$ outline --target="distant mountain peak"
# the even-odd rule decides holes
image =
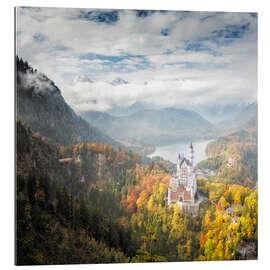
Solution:
[[[112,82],[109,83],[112,84],[114,86],[128,84],[129,82],[119,77],[115,78]]]
[[[86,74],[80,74],[82,75],[78,75],[75,79],[74,82],[77,83],[75,82],[88,83],[93,83],[93,79],[92,81]]]

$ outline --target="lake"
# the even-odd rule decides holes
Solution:
[[[174,143],[169,145],[161,146],[156,146],[156,148],[155,152],[147,156],[150,157],[159,156],[174,163],[176,163],[177,157],[180,152],[181,156],[189,157],[189,152],[190,142],[185,141],[185,142]],[[206,140],[208,141],[203,141],[193,142],[194,154],[194,165],[195,165],[202,160],[206,159],[207,157],[205,153],[205,150],[207,145],[211,140]]]

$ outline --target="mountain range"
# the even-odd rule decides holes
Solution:
[[[132,105],[124,106],[114,105],[109,109],[105,112],[113,116],[125,116],[129,115],[142,111],[151,109],[159,109],[158,107],[151,104],[146,103],[137,101],[131,104]]]
[[[236,131],[243,128],[243,126],[247,125],[250,126],[249,122],[255,119],[257,120],[258,116],[258,103],[254,102],[254,103],[249,104],[242,108],[237,114],[233,115],[232,115],[225,120],[220,122],[217,126],[223,131],[228,133]]]
[[[55,143],[65,145],[70,145],[79,142],[99,142],[103,144],[109,144],[115,147],[128,148],[134,151],[140,151],[144,154],[152,150],[151,145],[166,144],[183,140],[192,140],[207,139],[228,134],[238,130],[246,125],[250,126],[249,121],[252,123],[257,120],[257,114],[258,104],[254,103],[247,105],[234,105],[222,107],[212,106],[190,109],[176,108],[172,107],[168,108],[159,108],[153,105],[140,102],[136,102],[129,106],[121,107],[120,105],[116,105],[106,112],[92,111],[88,111],[84,112],[79,115],[67,104],[63,97],[59,88],[48,77],[29,66],[27,62],[17,57],[16,68],[16,97],[17,119],[28,125],[35,132],[39,132],[42,136],[46,136]],[[207,120],[210,113],[219,115],[221,122]],[[78,80],[90,82],[88,77],[79,77]],[[117,82],[123,83],[120,79]]]
[[[133,114],[124,116],[113,116],[105,112],[91,111],[85,112],[80,115],[88,121],[88,122],[97,127],[114,138],[118,139],[131,138],[148,143],[157,144],[163,144],[174,141],[196,139],[204,139],[213,136],[215,128],[212,124],[197,113],[196,112],[182,109],[170,108],[166,108],[164,109],[151,109],[139,111]]]
[[[227,105],[215,104],[193,105],[189,106],[190,109],[195,111],[201,115],[213,124],[215,125],[219,125],[219,123],[220,123],[227,120],[232,119],[244,109],[248,105],[243,103],[241,104],[235,103],[237,104],[225,104]]]

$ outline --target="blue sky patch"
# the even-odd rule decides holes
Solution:
[[[218,38],[224,38],[228,39],[239,38],[243,37],[243,36],[247,30],[248,31],[250,23],[246,23],[248,24],[240,25],[229,25],[225,26],[225,28],[218,30],[213,31],[214,36]]]
[[[253,18],[257,18],[258,14],[256,13],[250,13],[250,14]]]
[[[194,42],[192,43],[188,43],[188,45],[186,47],[186,51],[193,51],[197,52],[202,51],[209,51],[209,47],[204,46],[202,43],[198,42]]]
[[[205,39],[204,39],[197,41],[193,42],[189,41],[186,43],[186,47],[185,49],[186,51],[199,52],[203,51],[207,52],[212,55],[214,56],[218,56],[222,55],[220,53],[209,46],[209,44],[207,45],[204,44]],[[206,39],[209,40],[211,39]]]
[[[168,30],[170,29],[166,28],[161,30],[161,35],[164,36],[168,36],[170,31]]]
[[[191,62],[185,61],[183,62],[178,62],[172,63],[169,65],[183,64],[185,69],[191,69],[210,70],[214,68],[215,70],[224,68],[227,65],[223,63],[221,64],[207,63],[203,63]]]
[[[96,22],[101,23],[111,24],[117,22],[119,18],[118,14],[118,10],[110,11],[89,11],[87,12],[81,9],[79,17],[80,18],[87,20]]]
[[[96,54],[89,53],[89,54],[82,55],[80,58],[80,59],[95,60],[95,59],[107,61],[113,62],[115,63],[120,61],[126,58],[122,56],[111,56]]]
[[[89,53],[90,54],[83,55],[79,58],[81,59],[94,60],[101,60],[105,62],[101,62],[102,68],[102,72],[118,72],[122,73],[135,71],[138,70],[142,70],[153,67],[152,66],[152,64],[147,60],[146,60],[145,56],[139,55],[134,55],[114,56],[110,56],[97,54],[93,54]],[[123,62],[121,62],[125,60],[131,60],[131,64]],[[95,67],[88,66],[89,69],[93,71],[95,70]],[[132,64],[132,59],[137,61],[133,62]],[[100,69],[99,71],[96,72],[100,72]]]
[[[155,13],[155,12],[159,12],[155,10],[136,10],[136,16],[139,17],[146,17],[151,15]]]
[[[54,49],[58,51],[66,51],[70,49],[69,47],[62,45],[58,45],[54,46]]]
[[[209,44],[209,42],[212,43],[216,44],[218,46],[225,46],[229,45],[237,39],[243,38],[245,34],[249,29],[250,23],[245,23],[247,24],[239,25],[227,25],[223,28],[212,31],[211,35],[200,38],[194,41],[187,41],[186,44],[185,50],[188,51],[192,51],[196,52],[205,51],[215,56],[220,55],[217,50],[214,50]]]
[[[96,54],[88,53],[90,54],[87,54],[80,56],[80,59],[84,59],[93,60],[95,59],[104,60],[116,63],[117,62],[119,62],[125,59],[140,58],[143,60],[144,58],[144,56],[140,55],[131,55],[115,56],[110,56],[106,55]]]
[[[46,40],[46,36],[44,34],[40,33],[37,33],[33,35],[33,39],[36,41],[41,43],[42,42]]]

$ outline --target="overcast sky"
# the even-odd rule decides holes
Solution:
[[[190,104],[227,104],[257,101],[257,15],[253,13],[230,13],[162,11],[108,10],[57,8],[17,8],[17,54],[55,82],[60,89],[67,102],[78,112],[90,110],[99,110],[104,111],[116,104],[126,106],[138,101],[142,101],[164,107],[171,106],[185,107]]]

